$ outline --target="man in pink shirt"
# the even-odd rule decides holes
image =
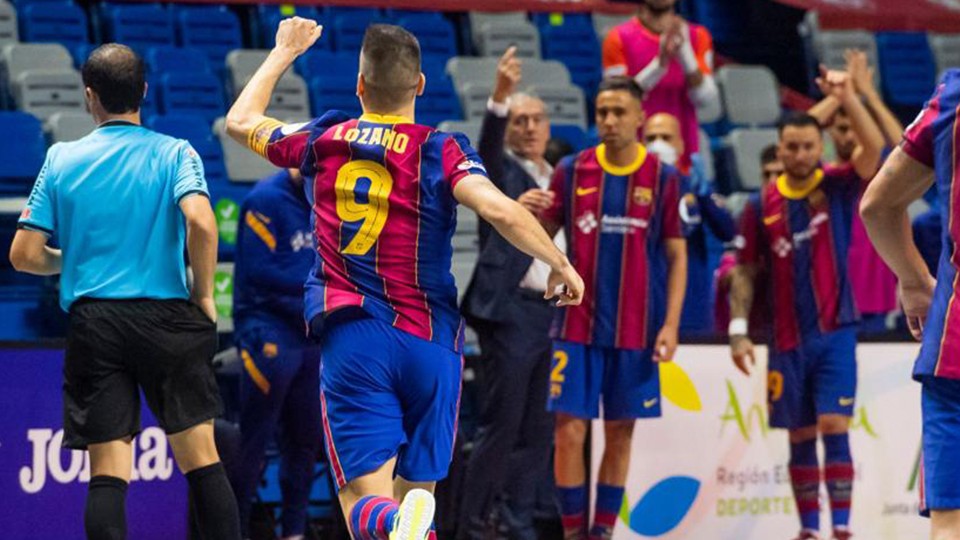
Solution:
[[[689,165],[689,156],[697,152],[699,147],[697,108],[715,106],[719,99],[719,93],[712,75],[713,65],[713,50],[712,37],[705,27],[685,21],[675,13],[676,0],[643,0],[636,17],[612,29],[605,38],[603,46],[604,77],[623,75],[633,77],[645,92],[644,109],[647,117],[660,113],[669,113],[680,120],[686,153],[680,159],[680,166]]]

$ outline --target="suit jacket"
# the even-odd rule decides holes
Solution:
[[[480,244],[479,258],[462,303],[461,309],[467,321],[473,325],[484,321],[503,322],[509,320],[511,299],[516,293],[518,285],[528,271],[533,259],[515,248],[485,221],[480,220],[478,225]],[[508,120],[488,111],[484,117],[479,138],[478,152],[485,165],[490,179],[508,196],[515,199],[530,189],[539,187],[534,179],[525,171],[523,167],[506,153],[504,141]]]

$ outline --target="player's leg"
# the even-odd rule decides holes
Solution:
[[[286,394],[281,415],[280,448],[281,453],[280,484],[283,502],[281,523],[283,538],[295,538],[304,536],[307,520],[307,508],[322,436],[319,391],[320,351],[316,346],[298,350],[290,360],[295,369],[290,386]]]
[[[802,350],[798,349],[787,352],[770,352],[767,382],[769,418],[770,427],[788,429],[790,446],[789,469],[792,490],[797,507],[801,530],[798,538],[802,540],[819,538],[819,500],[820,470],[816,446],[817,440],[816,410],[813,394],[809,387],[811,383],[810,369]]]
[[[818,427],[824,447],[825,460],[823,474],[830,500],[832,524],[835,539],[845,540],[852,535],[849,528],[854,476],[854,472],[848,433],[851,418],[853,414],[856,391],[856,342],[855,329],[851,327],[835,331],[821,337],[823,348],[816,360],[814,387],[818,418]]]
[[[293,358],[300,351],[289,351],[274,339],[265,338],[263,331],[255,330],[237,337],[238,348],[243,368],[240,393],[240,428],[241,440],[239,456],[228,474],[237,499],[243,537],[249,537],[249,523],[252,501],[261,477],[266,446],[275,432],[287,392],[293,376],[291,367],[298,364],[299,358]],[[319,410],[319,398],[314,404]],[[318,378],[313,385],[318,388]]]
[[[140,403],[137,385],[124,360],[123,332],[118,330],[116,322],[122,315],[115,312],[116,306],[101,302],[79,302],[71,309],[64,366],[64,447],[89,450],[91,469],[84,519],[86,537],[93,540],[112,540],[126,538],[125,500],[131,472],[131,437],[140,431]]]
[[[554,432],[555,443],[554,472],[565,540],[579,540],[587,538],[587,475],[585,457],[589,419],[599,417],[599,402],[603,370],[602,357],[594,358],[600,352],[584,345],[570,342],[556,341],[554,345],[548,388],[548,410],[555,413],[556,422]]]
[[[630,461],[634,426],[637,419],[646,418],[655,418],[661,415],[659,368],[653,361],[651,351],[615,349],[604,349],[603,396],[603,406],[605,445],[599,473],[595,502],[594,521],[590,529],[590,540],[606,540],[612,537],[618,514],[622,504]]]
[[[380,321],[357,314],[354,318],[341,320],[328,325],[323,335],[320,394],[321,416],[328,459],[340,490],[339,497],[345,517],[354,538],[363,540],[395,538],[406,539],[404,535],[397,536],[403,515],[401,505],[394,498],[393,475],[399,472],[397,453],[408,440],[406,418],[398,388],[405,379],[400,376],[403,333]],[[432,518],[432,495],[431,505],[424,536]]]
[[[920,481],[921,511],[925,516],[928,512],[931,519],[931,540],[960,540],[960,481],[960,455],[956,452],[960,444],[960,381],[929,376],[922,379],[923,446],[922,465]]]
[[[193,302],[172,301],[145,302],[134,322],[127,326],[128,344],[136,353],[137,378],[149,406],[166,433],[179,468],[185,474],[196,510],[196,522],[204,539],[240,539],[240,525],[236,499],[214,441],[213,419],[221,414],[222,406],[211,360],[218,349],[217,327]]]

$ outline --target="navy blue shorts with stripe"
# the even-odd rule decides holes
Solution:
[[[805,337],[800,347],[790,351],[770,354],[768,371],[768,401],[770,426],[777,428],[795,429],[817,425],[818,416],[828,414],[853,416],[857,381],[856,346],[856,326],[848,326],[831,332],[811,337]]]
[[[652,360],[652,351],[622,349],[586,345],[557,339],[554,343],[547,407],[549,411],[560,412],[579,418],[599,418],[601,399],[603,404],[603,419],[608,420],[619,420],[661,417],[659,368]]]
[[[960,380],[955,380],[930,376],[922,377],[922,412],[923,420],[922,443],[922,472],[920,481],[921,515],[928,516],[930,511],[947,511],[960,509],[960,422]]]
[[[446,477],[452,457],[457,424],[461,384],[462,356],[452,350],[414,336],[377,319],[365,317],[328,323],[322,335],[321,386],[321,403],[327,453],[339,487],[353,480],[376,470],[396,455],[397,459],[395,474],[409,481],[420,482],[439,481]]]

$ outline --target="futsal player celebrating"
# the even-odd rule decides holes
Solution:
[[[322,29],[313,21],[295,17],[280,23],[275,46],[227,114],[228,134],[278,166],[300,168],[312,207],[318,260],[305,285],[305,314],[311,333],[322,341],[321,403],[327,450],[346,518],[356,539],[424,539],[430,530],[434,510],[433,483],[445,477],[451,460],[459,401],[464,327],[457,308],[457,290],[450,270],[458,201],[477,212],[518,248],[551,266],[546,295],[552,298],[561,286],[559,305],[579,304],[584,282],[531,214],[495,188],[465,137],[414,124],[416,98],[422,94],[426,81],[420,70],[420,47],[415,37],[398,26],[374,25],[368,28],[362,45],[357,91],[364,113],[358,120],[333,111],[302,125],[285,125],[264,115],[274,87],[286,69],[319,38]]]
[[[772,300],[773,334],[769,344],[768,396],[771,426],[790,430],[790,475],[801,523],[800,539],[819,539],[819,490],[821,474],[816,448],[818,433],[825,448],[825,465],[822,471],[830,498],[834,539],[845,540],[851,536],[849,528],[853,475],[848,433],[856,390],[856,324],[858,319],[847,270],[847,258],[853,214],[863,179],[870,179],[877,170],[883,140],[864,131],[874,128],[868,111],[861,103],[846,72],[822,72],[822,85],[843,104],[862,145],[849,164],[839,168],[821,165],[823,142],[819,124],[813,116],[799,113],[784,119],[779,126],[779,155],[786,172],[762,188],[760,194],[749,202],[741,218],[741,231],[745,241],[731,282],[731,321],[729,331],[732,357],[737,367],[748,375],[754,360],[753,344],[746,334],[756,276],[765,276]]]
[[[956,135],[958,131],[957,111],[960,106],[960,69],[947,72],[916,121],[908,127],[900,146],[895,149],[863,197],[861,213],[870,238],[885,261],[897,275],[900,285],[900,298],[912,334],[923,342],[914,370],[914,377],[922,383],[923,453],[921,488],[921,513],[931,516],[931,539],[936,540],[960,540],[960,422],[960,336],[957,332],[958,314],[955,303],[960,256],[957,252],[960,230],[955,219],[960,188],[957,176],[960,141]],[[931,275],[913,241],[907,207],[922,196],[934,182],[946,207],[942,210],[944,247],[940,255],[937,282]]]
[[[588,284],[582,305],[563,308],[556,330],[547,408],[556,413],[555,472],[565,539],[610,539],[623,499],[635,419],[661,416],[658,362],[671,361],[675,352],[686,280],[686,247],[679,214],[679,177],[676,170],[663,164],[638,142],[638,133],[643,123],[642,90],[632,79],[612,76],[601,83],[596,101],[596,121],[603,143],[560,161],[551,184],[555,203],[540,216],[551,236],[563,226],[571,259]],[[583,458],[589,419],[598,417],[602,394],[605,447],[598,479],[594,524],[587,530],[587,502],[586,472]]]

